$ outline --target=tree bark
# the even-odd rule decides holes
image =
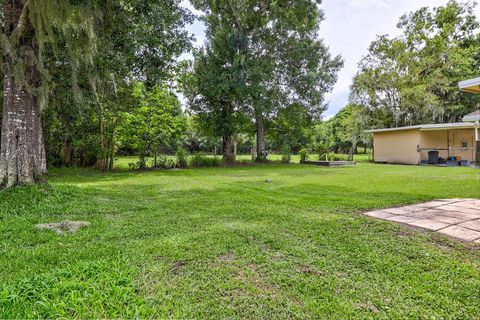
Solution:
[[[224,161],[229,165],[234,165],[235,163],[235,154],[233,140],[232,136],[223,136],[222,139],[222,152]]]
[[[259,162],[266,162],[267,160],[267,153],[265,143],[265,134],[264,121],[263,116],[261,112],[257,112],[256,117],[256,122],[257,144],[257,150],[256,161]]]
[[[105,170],[106,168],[106,161],[105,159],[107,152],[105,145],[105,131],[103,119],[103,105],[97,98],[98,102],[99,108],[98,107],[99,131],[100,155],[99,153],[97,160],[95,167],[100,170]]]
[[[63,164],[68,167],[72,165],[72,158],[73,160],[72,153],[72,148],[71,141],[69,137],[65,137],[64,141],[63,152]]]
[[[353,142],[353,143],[349,152],[348,162],[349,161],[353,161],[354,157],[354,155],[356,152],[357,146],[357,142]]]
[[[21,49],[4,57],[3,71],[4,75],[4,92],[0,155],[0,187],[9,188],[18,185],[24,185],[44,182],[47,171],[42,125],[41,112],[37,99],[36,92],[40,85],[40,73],[36,66],[35,57],[38,51],[33,27],[27,19],[21,33],[15,35],[17,44]],[[26,13],[21,0],[3,1],[3,9],[5,17],[5,36],[9,39],[21,20],[25,23],[24,17],[21,19],[22,11]],[[24,82],[17,79],[14,72],[15,64],[12,54],[16,54],[23,62]]]

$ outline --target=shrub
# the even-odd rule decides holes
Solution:
[[[129,170],[138,170],[140,167],[140,162],[138,161],[139,162],[129,163],[128,164]]]
[[[219,158],[215,157],[209,157],[203,153],[196,153],[191,159],[190,165],[193,167],[198,167],[196,168],[203,167],[217,167],[221,165],[221,161]]]
[[[177,162],[177,167],[182,168],[187,168],[188,164],[188,156],[187,151],[183,148],[178,148],[176,152]]]
[[[324,144],[320,144],[317,146],[317,150],[319,155],[319,160],[326,160],[326,156],[327,156],[331,153],[329,148],[325,145]]]
[[[307,149],[302,149],[302,151],[301,149],[299,153],[300,155],[300,163],[305,163],[307,161],[308,157],[308,153]]]
[[[291,151],[289,146],[288,145],[284,145],[282,148],[282,162],[285,163],[290,163],[291,161]]]
[[[319,160],[324,161],[347,161],[348,159],[348,155],[339,154],[331,153],[326,153],[322,158],[321,156]]]
[[[177,165],[176,161],[172,159],[165,157],[158,157],[155,164],[155,168],[170,169],[175,168]]]
[[[334,154],[332,155],[333,161],[347,161],[349,160],[349,156],[348,155],[340,154]]]

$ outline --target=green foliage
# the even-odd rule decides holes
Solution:
[[[332,153],[333,152],[328,152],[330,153],[327,153],[320,155],[319,160],[322,161],[353,161],[353,159],[351,160],[349,155]]]
[[[478,75],[478,55],[480,43],[477,31],[479,24],[474,14],[475,3],[469,2],[463,3],[451,0],[444,6],[431,9],[426,8],[404,15],[397,26],[403,32],[400,36],[393,38],[381,36],[371,44],[368,55],[359,63],[359,71],[354,80],[352,91],[352,99],[355,103],[367,106],[374,113],[375,127],[389,127],[431,123],[459,121],[464,115],[476,108],[480,98],[478,96],[461,93],[458,89],[458,82]]]
[[[158,156],[151,160],[153,169],[154,168],[165,169],[172,169],[177,167],[177,163],[175,160],[165,156]]]
[[[181,147],[177,149],[176,154],[177,162],[177,166],[180,168],[186,168],[188,165],[188,155],[186,150],[182,147]]]
[[[261,1],[243,0],[239,1],[219,0],[196,0],[192,2],[197,8],[207,12],[204,18],[207,28],[207,46],[203,53],[197,56],[197,62],[209,67],[204,68],[209,75],[201,78],[211,80],[204,82],[207,87],[212,83],[216,83],[208,93],[226,110],[233,110],[248,115],[250,119],[255,119],[257,135],[260,142],[257,146],[258,160],[265,161],[266,152],[264,148],[264,121],[269,119],[279,111],[295,103],[301,103],[311,116],[319,117],[325,108],[324,96],[332,87],[336,80],[336,74],[342,66],[341,57],[332,57],[324,44],[319,38],[320,23],[323,19],[323,12],[319,9],[317,1],[309,0],[292,1],[287,4],[276,1]],[[221,108],[211,116],[223,118]],[[218,122],[227,125],[230,121]]]
[[[199,152],[191,157],[190,162],[190,166],[194,168],[209,167],[217,167],[221,165],[222,164],[221,160],[217,157],[210,157],[208,156],[204,153]]]
[[[316,125],[312,131],[312,139],[311,148],[317,152],[320,157],[332,151],[339,153],[348,153],[351,160],[358,146],[369,147],[372,142],[371,134],[364,132],[371,127],[373,114],[365,107],[359,105],[349,104],[337,113],[334,117],[327,121],[322,122]]]
[[[285,144],[290,146],[293,150],[297,151],[309,143],[312,129],[314,122],[310,113],[307,107],[299,103],[295,103],[278,111],[278,112],[269,125],[270,130],[268,136],[269,140],[273,142],[272,147],[276,150],[281,150]]]
[[[291,160],[291,149],[289,145],[284,145],[282,148],[282,162],[289,164]]]
[[[191,38],[184,27],[193,20],[193,15],[177,1],[154,0],[150,1],[133,0],[128,2],[122,1],[85,1],[84,4],[94,8],[95,17],[101,18],[95,21],[95,53],[89,67],[85,63],[79,64],[70,58],[72,50],[76,54],[83,54],[78,47],[69,47],[70,40],[83,41],[82,39],[68,39],[60,33],[55,46],[49,45],[45,47],[44,58],[51,80],[47,109],[48,117],[45,123],[46,146],[50,165],[92,165],[96,163],[98,168],[109,168],[117,151],[128,153],[138,153],[130,142],[123,144],[124,138],[119,133],[127,120],[125,116],[137,102],[131,94],[131,84],[136,80],[141,80],[147,89],[155,91],[156,86],[164,88],[175,81],[178,68],[176,57],[190,48]],[[75,85],[81,91],[80,102],[70,93]],[[71,156],[64,157],[65,144],[71,151]],[[49,6],[44,6],[42,10],[48,10]],[[72,67],[76,71],[72,78]],[[91,20],[86,18],[85,24]],[[72,48],[68,52],[64,48]]]
[[[136,83],[131,87],[132,107],[123,115],[124,121],[120,126],[118,130],[119,140],[123,146],[130,147],[138,151],[140,155],[140,169],[146,168],[145,159],[148,156],[154,156],[159,154],[162,147],[175,149],[180,143],[186,130],[186,119],[181,109],[180,103],[174,94],[163,88],[159,87],[155,87],[150,90],[146,88],[143,83]]]
[[[299,151],[300,159],[300,163],[304,163],[305,162],[308,160],[308,150],[304,148],[305,149],[303,149]]]
[[[136,161],[138,162],[132,162],[128,163],[128,169],[131,170],[136,170],[140,169],[142,165],[140,161]],[[145,163],[144,166],[145,168]]]

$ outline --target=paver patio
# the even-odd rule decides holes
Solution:
[[[434,231],[468,242],[474,242],[480,244],[480,199],[443,199],[440,200],[403,207],[378,210],[364,213],[364,215],[384,220],[401,223]]]

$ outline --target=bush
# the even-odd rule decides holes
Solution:
[[[340,154],[331,154],[331,161],[347,161],[349,160],[349,156],[348,155]]]
[[[182,168],[187,168],[188,164],[188,155],[187,151],[183,148],[178,148],[176,152],[177,162],[177,167]]]
[[[319,160],[324,161],[348,161],[348,155],[339,154],[331,153],[326,153],[322,158],[321,156]]]
[[[307,161],[308,157],[308,153],[307,149],[302,149],[302,151],[301,149],[299,153],[300,155],[300,163],[305,163]]]
[[[291,161],[291,151],[289,146],[288,145],[284,145],[282,148],[282,162],[285,163],[290,163]]]
[[[158,157],[156,161],[156,163],[154,163],[154,167],[156,168],[167,169],[172,169],[176,167],[177,165],[176,161],[172,159],[165,157]]]
[[[319,156],[319,160],[324,160],[328,154],[329,155],[331,153],[330,150],[327,146],[323,144],[319,144],[317,147],[317,149]]]
[[[203,153],[196,153],[192,158],[190,164],[193,167],[198,167],[196,168],[205,167],[217,167],[221,165],[221,161],[219,158],[215,157],[209,157]]]
[[[129,170],[136,170],[140,169],[140,162],[138,161],[139,162],[129,163],[128,164]]]

